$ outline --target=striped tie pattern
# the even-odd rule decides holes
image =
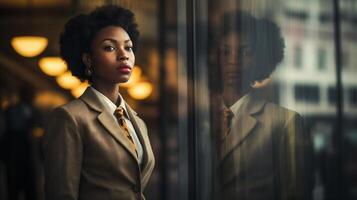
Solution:
[[[231,125],[231,120],[234,115],[232,111],[228,108],[225,106],[224,105],[222,112],[223,120],[222,124],[223,128],[223,135],[224,133],[223,137],[227,136],[229,134]]]
[[[120,126],[123,130],[123,132],[127,139],[129,140],[130,148],[135,151],[135,152],[138,157],[138,154],[136,146],[132,137],[129,132],[129,130],[125,121],[124,116],[124,108],[122,106],[118,106],[120,107],[117,107],[114,113],[114,114],[116,117]]]

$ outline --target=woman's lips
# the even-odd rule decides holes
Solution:
[[[131,68],[128,66],[121,66],[117,68],[118,71],[122,73],[125,73],[126,74],[131,72]]]

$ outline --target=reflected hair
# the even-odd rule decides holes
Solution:
[[[280,28],[273,22],[267,19],[263,18],[259,19],[247,12],[241,11],[233,11],[235,12],[230,12],[223,15],[223,19],[221,25],[221,36],[225,36],[231,33],[244,34],[248,35],[252,41],[253,55],[254,64],[250,67],[252,67],[251,73],[247,75],[250,81],[258,81],[263,79],[268,78],[282,60],[284,56],[284,50],[285,46],[283,37],[282,37]]]
[[[112,5],[106,5],[97,8],[88,14],[79,14],[69,19],[65,25],[64,30],[61,34],[59,42],[60,46],[60,54],[67,64],[72,74],[82,80],[89,80],[90,78],[85,75],[85,69],[86,67],[82,60],[82,54],[91,52],[90,46],[97,33],[102,29],[109,26],[117,26],[123,28],[128,34],[133,43],[133,51],[136,52],[138,44],[139,33],[133,12],[123,7]]]

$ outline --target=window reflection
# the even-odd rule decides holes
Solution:
[[[301,85],[297,84],[294,88],[295,95],[295,99],[298,104],[298,102],[307,103],[318,104],[320,100],[320,95],[319,87],[316,85]]]
[[[296,46],[298,47],[295,47],[294,52],[294,64],[296,68],[302,68],[303,63],[302,62],[303,58],[302,54],[302,50],[300,46]]]
[[[270,75],[282,60],[284,55],[284,41],[279,27],[273,22],[264,18],[256,18],[250,13],[238,10],[233,12],[229,12],[223,15],[220,28],[221,32],[217,41],[221,47],[218,58],[218,65],[220,69],[222,86],[220,91],[214,97],[213,102],[216,106],[213,110],[213,122],[218,123],[217,129],[212,133],[216,134],[215,149],[217,154],[216,167],[216,195],[221,199],[309,199],[312,191],[312,144],[309,136],[304,130],[301,116],[295,112],[268,101],[269,92],[265,88],[270,82]],[[310,100],[315,103],[319,102],[318,89],[315,85],[310,88],[296,86],[295,92],[297,100]],[[302,49],[297,49],[298,66],[302,65]]]
[[[245,94],[252,94],[248,88],[253,86],[255,95],[259,94],[259,98],[254,96],[255,100],[263,98],[275,103],[278,109],[282,107],[299,114],[303,119],[305,132],[301,134],[311,138],[311,152],[310,156],[314,158],[315,167],[310,176],[314,181],[310,186],[311,196],[313,200],[334,199],[357,199],[356,169],[357,163],[352,157],[353,152],[357,152],[354,137],[357,133],[355,124],[357,111],[357,84],[354,55],[356,42],[355,37],[357,32],[355,28],[357,1],[353,0],[346,0],[338,1],[340,5],[338,20],[341,30],[341,52],[336,51],[336,31],[333,1],[298,1],[289,0],[283,1],[273,0],[266,2],[240,0],[236,1],[227,0],[224,4],[212,0],[209,9],[213,13],[209,20],[214,24],[209,30],[213,37],[218,35],[217,39],[219,53],[210,55],[210,65],[215,66],[220,66],[222,82],[217,81],[217,72],[215,68],[210,66],[211,74],[209,81],[211,85],[211,134],[222,133],[212,145],[220,147],[217,151],[225,151],[224,158],[218,158],[214,164],[218,166],[217,178],[219,187],[218,191],[223,192],[225,196],[241,194],[237,196],[230,196],[231,199],[240,198],[254,199],[255,191],[266,194],[269,189],[263,186],[263,180],[256,185],[243,184],[262,178],[264,173],[269,174],[269,162],[274,163],[269,156],[263,156],[260,161],[258,156],[269,154],[266,143],[261,138],[256,146],[256,152],[265,152],[254,156],[243,157],[247,152],[236,153],[253,143],[248,140],[258,136],[251,134],[244,135],[245,139],[239,137],[241,142],[234,149],[230,148],[236,139],[230,134],[243,132],[250,122],[241,123],[239,127],[235,121],[243,120],[243,114],[249,114],[248,110],[242,108],[245,103],[237,104],[245,111],[238,114],[240,118],[233,114],[232,120],[226,120],[231,114],[220,113],[216,107],[230,109],[237,101],[232,99],[241,99],[246,102],[252,101],[244,98]],[[244,57],[242,53],[241,40],[247,41],[244,35],[240,33],[238,43],[236,39],[229,39],[229,33],[223,36],[216,32],[223,31],[224,20],[220,17],[226,13],[231,13],[233,10],[243,10],[258,19],[267,18],[281,29],[281,34],[285,42],[285,47],[283,60],[277,64],[276,69],[269,77],[271,81],[264,87],[254,88],[255,83],[260,83],[265,78],[260,76],[259,82],[249,81],[252,75],[248,66],[256,59],[254,49],[255,41],[250,41],[253,45],[252,56]],[[283,113],[271,112],[268,117],[257,120],[257,125],[252,128],[253,133],[263,127],[268,118],[273,121],[279,118],[288,119]],[[267,54],[271,54],[277,48],[265,46],[259,49]],[[338,70],[342,70],[342,89],[337,82]],[[283,173],[280,168],[273,167],[274,172],[271,178],[276,179],[276,172]],[[260,169],[253,164],[257,159],[265,169]],[[260,31],[261,36],[270,35],[272,30]],[[255,26],[246,25],[243,29],[248,32]],[[225,63],[214,64],[216,60],[225,59]],[[252,118],[262,115],[262,111],[251,115]],[[340,67],[337,62],[339,52],[342,62]],[[230,24],[244,24],[244,20]],[[289,191],[272,192],[276,195]],[[274,181],[271,187],[279,188]],[[255,72],[260,73],[260,69],[256,67]],[[280,132],[271,129],[276,135]],[[344,107],[341,114],[339,106]],[[219,140],[224,141],[229,138],[223,145]],[[269,66],[269,62],[264,62],[265,66]],[[234,71],[234,64],[239,70]],[[222,116],[219,121],[216,116]],[[250,169],[243,170],[248,165]],[[254,169],[260,172],[253,173]],[[198,42],[203,41],[197,38]]]
[[[326,50],[322,48],[319,48],[317,54],[317,65],[319,70],[325,70],[326,68]]]

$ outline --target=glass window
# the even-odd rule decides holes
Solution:
[[[211,0],[197,0],[193,5],[187,1],[179,1],[179,16],[186,13],[179,21],[178,29],[180,33],[185,33],[184,37],[178,35],[178,69],[185,73],[179,74],[179,80],[187,80],[184,91],[178,95],[186,100],[187,113],[182,118],[181,126],[187,128],[189,134],[181,137],[187,139],[187,143],[183,142],[180,147],[188,154],[184,171],[178,176],[186,178],[189,186],[182,184],[189,199],[311,199],[317,200],[328,199],[354,199],[355,193],[354,174],[346,168],[356,165],[356,159],[352,158],[352,153],[347,154],[342,145],[356,132],[351,123],[356,117],[357,111],[343,104],[348,101],[356,102],[355,92],[350,90],[348,96],[343,93],[346,86],[357,85],[354,72],[344,72],[340,77],[337,72],[342,69],[336,61],[340,58],[339,51],[343,50],[352,55],[351,47],[341,46],[340,50],[334,45],[339,42],[335,36],[337,29],[334,22],[334,1],[310,1],[276,0],[262,1],[228,0],[223,2]],[[342,44],[354,45],[353,35],[357,32],[352,22],[354,14],[342,15],[348,8],[356,12],[355,1],[344,1],[348,6],[340,9],[342,40],[348,41]],[[355,149],[356,145],[349,143],[348,148]],[[310,73],[312,68],[317,69],[317,74]],[[348,134],[343,132],[348,127]],[[339,181],[345,181],[342,186]],[[346,102],[344,96],[349,98]],[[348,63],[353,63],[351,58]]]
[[[342,59],[342,67],[345,68],[349,68],[349,61],[350,57],[349,59],[349,53],[345,50],[344,52],[343,50]]]
[[[317,58],[318,60],[317,65],[319,70],[323,70],[326,69],[326,61],[327,57],[326,55],[327,53],[325,49],[321,48],[318,49]]]
[[[348,93],[349,97],[349,102],[351,105],[356,107],[357,105],[357,88],[350,88],[349,91],[349,95]]]
[[[287,10],[286,13],[287,17],[293,18],[294,19],[301,20],[303,21],[308,19],[308,17],[309,17],[307,12],[305,11],[288,10]]]
[[[303,63],[302,58],[303,60],[302,50],[300,46],[296,46],[298,47],[295,47],[294,52],[294,64],[296,68],[301,68],[303,64],[302,61]]]
[[[288,199],[292,198],[320,200],[327,199],[356,199],[354,183],[357,179],[352,170],[357,162],[353,155],[357,152],[354,138],[357,129],[353,122],[357,119],[356,100],[356,70],[341,70],[341,64],[346,65],[346,55],[350,55],[347,64],[354,67],[353,51],[356,41],[353,36],[357,33],[355,23],[356,1],[343,1],[344,6],[337,10],[332,1],[313,1],[273,0],[263,1],[231,0],[223,1],[207,0],[185,1],[177,1],[177,33],[169,36],[178,39],[168,45],[177,55],[177,85],[169,89],[177,94],[177,104],[171,104],[168,97],[166,101],[168,107],[177,106],[177,121],[171,121],[170,128],[177,128],[178,148],[178,161],[177,182],[181,199]],[[339,12],[340,30],[335,24],[334,11]],[[340,42],[336,36],[337,30],[341,31]],[[311,73],[311,69],[316,69],[317,73]],[[336,63],[339,59],[344,63]],[[172,80],[166,76],[166,81]]]
[[[318,86],[312,85],[296,85],[294,89],[295,98],[297,102],[301,102],[312,103],[319,103],[320,98]]]
[[[334,87],[328,87],[328,103],[331,104],[336,104],[336,88]]]

